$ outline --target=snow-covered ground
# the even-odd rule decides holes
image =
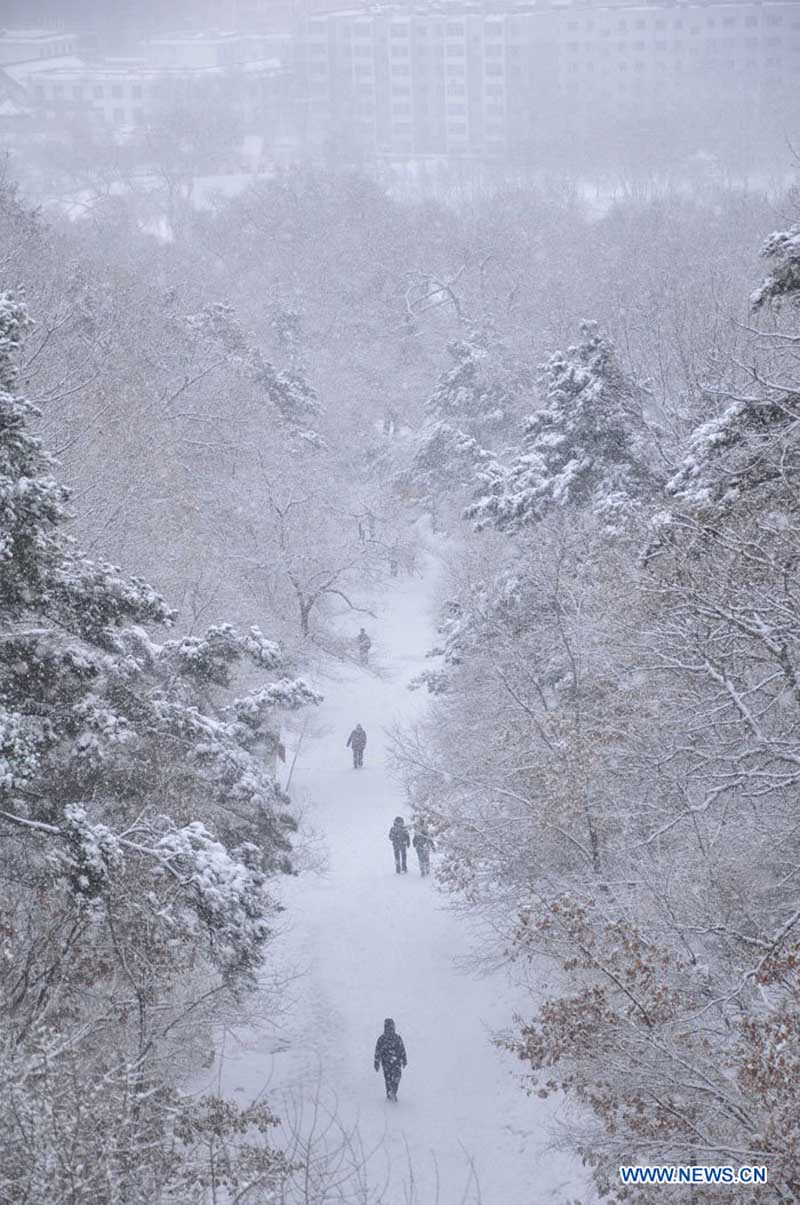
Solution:
[[[393,583],[376,622],[369,621],[377,674],[349,667],[334,681],[316,683],[327,695],[303,741],[292,780],[292,793],[306,805],[306,822],[316,830],[328,864],[323,871],[287,880],[280,889],[287,919],[272,954],[278,973],[300,972],[291,989],[294,1004],[276,1024],[225,1036],[223,1060],[213,1070],[214,1083],[241,1102],[262,1093],[283,1115],[303,1109],[302,1127],[311,1127],[315,1100],[323,1116],[335,1111],[341,1125],[357,1129],[373,1192],[386,1181],[384,1205],[451,1205],[480,1201],[484,1205],[520,1205],[588,1198],[580,1168],[566,1155],[549,1149],[548,1128],[556,1104],[525,1096],[513,1063],[491,1046],[490,1033],[510,1020],[515,1001],[502,975],[471,975],[458,966],[471,953],[468,928],[429,879],[421,879],[412,849],[407,876],[396,876],[387,832],[396,813],[409,817],[402,791],[386,766],[387,730],[428,706],[425,692],[409,692],[406,683],[424,664],[424,653],[433,643],[431,607],[433,565],[424,578],[405,578]],[[386,1016],[394,1017],[410,1060],[395,1105],[385,1100],[382,1076],[372,1068],[374,1045]],[[369,733],[364,769],[354,772],[345,739],[359,720]],[[470,1161],[480,1187],[470,1180]]]

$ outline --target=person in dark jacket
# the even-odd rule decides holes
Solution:
[[[363,765],[363,757],[364,751],[367,741],[367,734],[359,722],[350,735],[347,742],[347,747],[352,747],[353,757],[353,764],[354,768],[361,768]]]
[[[433,839],[430,835],[424,822],[419,822],[416,826],[413,845],[417,853],[421,876],[424,877],[430,874],[430,853],[435,850],[435,844]]]
[[[357,642],[359,653],[359,658],[362,665],[366,665],[368,661],[368,657],[371,646],[371,639],[362,626],[357,637]]]
[[[398,874],[407,872],[406,854],[410,844],[410,835],[402,817],[398,816],[389,831],[389,838],[393,847],[396,871]]]
[[[382,1067],[384,1075],[387,1100],[397,1102],[397,1092],[403,1068],[407,1066],[406,1052],[402,1038],[396,1033],[394,1020],[388,1017],[384,1022],[384,1032],[378,1038],[375,1049],[374,1062],[374,1068],[376,1072]]]

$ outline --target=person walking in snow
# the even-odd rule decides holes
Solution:
[[[371,646],[371,639],[362,626],[357,637],[357,642],[359,654],[359,658],[362,665],[366,665],[368,661],[368,657]]]
[[[408,1065],[404,1043],[400,1035],[396,1033],[394,1020],[388,1017],[384,1022],[384,1030],[377,1040],[374,1058],[374,1068],[376,1072],[382,1067],[384,1075],[387,1100],[397,1102],[397,1092],[403,1069]]]
[[[426,877],[430,872],[430,853],[435,850],[435,843],[430,835],[424,822],[420,821],[416,825],[413,845],[417,853],[421,877]]]
[[[346,747],[351,747],[353,754],[353,766],[357,769],[363,767],[363,757],[364,751],[367,741],[367,734],[359,722],[349,736]]]
[[[393,847],[396,871],[398,874],[407,872],[407,862],[406,857],[410,842],[410,835],[402,817],[398,816],[394,821],[389,831],[389,838]]]

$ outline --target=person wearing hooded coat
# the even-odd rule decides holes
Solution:
[[[357,641],[360,663],[365,666],[368,662],[369,651],[371,647],[371,639],[363,627],[362,627],[357,637]]]
[[[407,872],[407,863],[406,856],[410,843],[410,835],[402,817],[397,816],[389,832],[389,838],[393,847],[396,871],[398,874]]]
[[[435,844],[425,825],[421,822],[416,825],[415,834],[413,840],[413,845],[417,853],[421,876],[424,877],[430,874],[430,853],[435,850]]]
[[[377,1040],[374,1058],[374,1068],[376,1072],[382,1067],[385,1081],[387,1100],[397,1102],[397,1091],[403,1070],[407,1065],[407,1060],[405,1048],[402,1038],[395,1030],[394,1019],[388,1018],[384,1022],[384,1030]]]
[[[367,740],[367,734],[359,722],[350,735],[347,742],[347,747],[352,747],[353,757],[353,764],[354,768],[363,768],[363,755]]]

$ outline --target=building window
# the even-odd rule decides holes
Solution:
[[[116,107],[113,111],[113,121],[118,124],[124,123],[124,111],[121,107]]]
[[[131,89],[131,94],[134,99],[142,99],[142,89],[141,85],[133,85]]]

